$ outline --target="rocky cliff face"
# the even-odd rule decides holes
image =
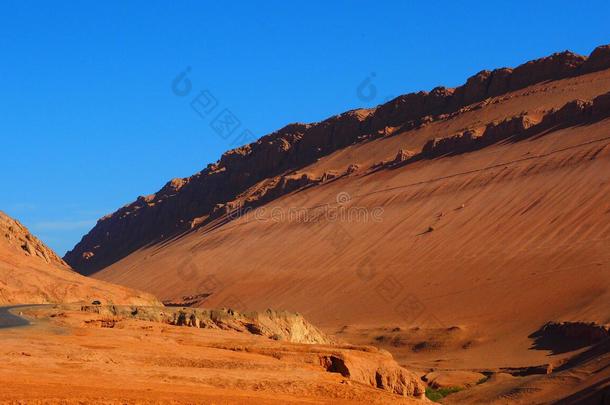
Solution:
[[[21,255],[32,257],[50,264],[67,268],[68,266],[64,261],[32,234],[19,222],[8,216],[4,213],[0,211],[0,233],[7,243],[10,248]]]
[[[65,262],[33,235],[19,222],[0,212],[0,305],[13,304],[55,303],[64,302],[90,302],[94,300],[100,300],[104,302],[145,305],[159,305],[159,301],[153,296],[124,287],[84,277],[71,269]]]
[[[421,153],[411,157],[411,159],[426,158],[432,158],[448,154],[456,154],[474,150],[511,137],[522,138],[530,137],[539,134],[553,127],[592,122],[606,118],[610,115],[610,92],[599,96],[590,101],[580,100],[574,100],[557,109],[544,114],[534,115],[522,114],[497,122],[493,122],[481,129],[470,129],[448,137],[431,139],[424,146]]]
[[[375,352],[338,350],[333,353],[319,356],[320,363],[327,371],[341,374],[342,376],[363,384],[388,391],[401,396],[408,397],[424,398],[425,392],[425,386],[416,374],[399,366],[389,353],[383,351]]]
[[[291,124],[248,145],[226,152],[218,162],[189,178],[172,180],[154,195],[139,197],[136,201],[99,220],[96,226],[64,258],[69,264],[83,274],[91,274],[121,259],[140,247],[160,241],[205,223],[242,205],[256,205],[304,184],[321,182],[325,179],[292,178],[293,172],[337,150],[352,144],[422,126],[431,121],[443,119],[476,107],[476,103],[541,82],[556,80],[610,68],[610,46],[602,46],[593,51],[588,58],[567,51],[529,62],[513,69],[507,68],[479,72],[463,85],[454,89],[438,87],[429,92],[421,92],[404,95],[373,109],[353,110],[314,124]],[[253,186],[266,180],[274,183],[264,198],[245,200],[244,193]],[[503,125],[530,125],[518,120]],[[449,144],[434,146],[437,154]],[[501,126],[497,131],[505,131]]]

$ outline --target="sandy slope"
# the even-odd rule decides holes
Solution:
[[[75,272],[54,253],[17,221],[0,212],[0,305],[26,303],[73,302],[99,300],[107,302],[142,304],[153,304],[158,302],[156,298],[149,294],[138,292],[126,287],[114,285],[109,283],[84,277]]]
[[[235,294],[248,307],[280,306],[298,310],[320,322],[332,325],[394,322],[409,324],[415,321],[393,309],[403,297],[413,297],[443,324],[504,324],[519,313],[519,325],[534,325],[553,318],[584,318],[601,322],[610,321],[602,303],[608,303],[608,239],[610,235],[609,191],[610,119],[592,124],[565,128],[531,139],[494,145],[479,151],[413,163],[400,168],[357,174],[289,195],[267,204],[258,216],[250,215],[216,226],[206,227],[161,245],[143,249],[99,273],[96,277],[148,290],[166,299],[213,290],[209,304],[218,304]],[[562,106],[569,99],[588,98],[610,90],[610,71],[543,85],[504,97],[487,107],[407,133],[346,148],[303,170],[319,173],[357,163],[365,167],[370,163],[393,157],[398,149],[418,149],[431,137],[523,111]],[[383,210],[379,220],[322,220],[306,223],[285,218],[292,207],[311,208],[329,203],[334,207],[341,192],[351,196],[343,208],[361,207],[370,213],[378,206]],[[377,286],[386,279],[397,290],[379,294]],[[281,220],[271,219],[272,213],[283,212]]]
[[[572,101],[576,93],[580,97],[588,95],[582,85],[573,90],[570,83],[559,80],[573,77],[602,83],[602,77],[590,73],[610,69],[610,45],[597,47],[588,58],[568,51],[554,54],[525,63],[513,69],[504,68],[480,72],[468,78],[464,85],[453,88],[437,87],[431,90],[402,95],[375,108],[352,110],[312,124],[290,124],[251,143],[225,152],[218,161],[189,177],[171,180],[156,193],[140,197],[101,219],[64,258],[81,274],[90,275],[110,265],[143,247],[162,243],[183,232],[205,225],[238,207],[262,204],[306,185],[315,185],[329,180],[338,173],[296,173],[299,169],[310,166],[338,151],[350,151],[355,144],[370,146],[373,140],[408,131],[415,142],[425,142],[431,131],[413,129],[428,128],[442,137],[454,135],[443,131],[462,121],[469,126],[452,130],[478,129],[494,116],[503,120],[521,112],[524,107],[548,108],[560,102]],[[517,130],[520,124],[515,121],[500,129],[500,133],[509,129]],[[376,157],[375,148],[366,148],[365,159]],[[516,102],[506,103],[508,98],[516,98]],[[390,146],[391,142],[382,144],[382,149]],[[599,87],[593,86],[589,90],[598,91]],[[609,108],[602,102],[601,110]],[[409,156],[408,150],[400,155]],[[358,168],[349,166],[350,172]],[[545,87],[535,86],[546,82]]]
[[[592,321],[602,324],[610,323],[610,120],[557,128],[524,140],[507,140],[473,152],[414,162],[398,168],[367,170],[373,163],[394,158],[399,148],[418,152],[426,141],[524,112],[539,114],[578,98],[589,99],[610,90],[610,70],[542,84],[486,101],[479,108],[413,130],[341,149],[301,171],[320,175],[331,170],[342,171],[350,164],[359,164],[360,172],[288,195],[269,203],[256,213],[229,221],[221,220],[170,241],[142,249],[96,274],[96,278],[146,290],[166,299],[212,292],[205,304],[263,309],[269,307],[299,311],[325,329],[364,343],[376,343],[383,328],[422,329],[404,336],[405,345],[386,345],[407,366],[427,370],[431,368],[492,369],[552,363],[566,357],[543,350],[532,350],[529,335],[550,320]],[[366,220],[328,218],[323,215],[306,222],[287,214],[303,206],[316,213],[315,206],[369,214]],[[423,350],[412,350],[416,343],[423,343]]]

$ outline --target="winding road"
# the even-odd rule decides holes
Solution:
[[[28,320],[12,313],[9,311],[19,308],[31,306],[32,305],[18,305],[16,306],[10,306],[0,307],[0,330],[9,328],[27,326],[31,324]]]

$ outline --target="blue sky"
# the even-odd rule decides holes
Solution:
[[[586,55],[597,45],[610,42],[609,1],[471,2],[351,1],[267,2],[163,2],[159,1],[107,2],[50,2],[8,1],[0,5],[0,135],[2,143],[0,209],[18,219],[61,254],[72,247],[94,224],[97,219],[138,197],[157,191],[169,178],[189,176],[217,159],[222,152],[235,146],[235,135],[246,129],[258,137],[293,121],[310,122],[353,108],[380,104],[392,96],[442,85],[456,86],[481,69],[515,65],[566,48]],[[227,140],[217,134],[211,124],[216,115],[227,109],[241,124]],[[199,115],[189,106],[192,99],[203,91],[217,108],[208,115]],[[191,93],[179,97],[172,89],[172,80],[188,67]],[[357,89],[368,78],[376,93]]]

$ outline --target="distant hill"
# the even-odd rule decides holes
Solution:
[[[33,235],[19,222],[0,212],[0,304],[78,302],[89,302],[93,300],[98,300],[108,303],[154,304],[159,302],[152,295],[135,291],[125,287],[116,286],[106,282],[86,278],[73,271],[65,262]]]

